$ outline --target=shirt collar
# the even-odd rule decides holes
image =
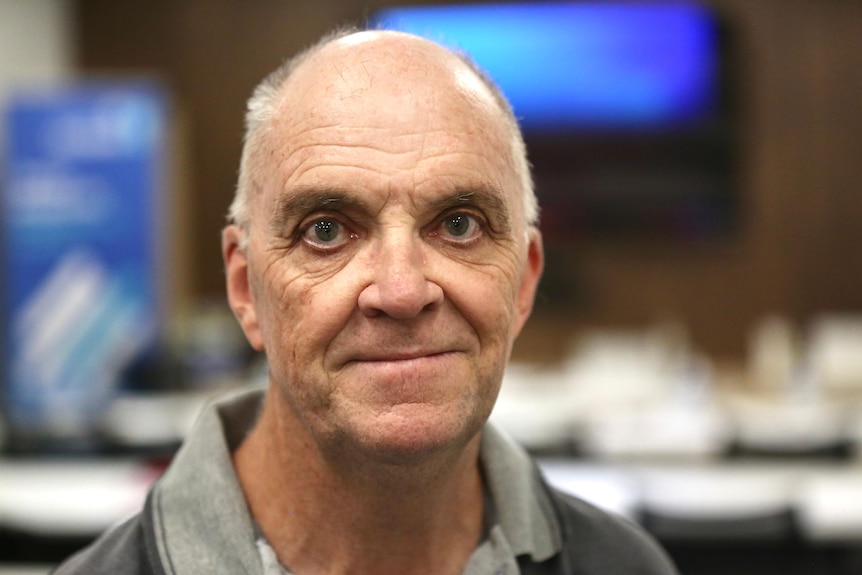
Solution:
[[[544,561],[562,549],[561,529],[547,491],[530,456],[510,438],[489,422],[484,428],[480,452],[486,482],[496,509],[498,523],[507,539],[509,546],[516,556],[528,554],[536,561]]]
[[[162,562],[168,575],[184,575],[194,573],[242,573],[257,574],[261,572],[261,561],[256,547],[253,523],[232,464],[231,453],[255,420],[260,404],[261,390],[253,389],[233,394],[204,410],[169,468],[153,490],[151,497],[156,540]]]

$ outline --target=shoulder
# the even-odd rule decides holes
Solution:
[[[570,572],[612,575],[675,575],[677,571],[668,556],[655,540],[638,525],[624,517],[606,512],[578,498],[550,488],[551,496],[559,516],[564,540],[563,558],[572,568]]]
[[[50,575],[164,575],[157,561],[152,561],[147,545],[144,522],[142,516],[138,515],[118,525],[106,532],[90,545],[68,559],[54,570]]]

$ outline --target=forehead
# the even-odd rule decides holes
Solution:
[[[301,65],[283,88],[278,108],[267,134],[263,159],[272,178],[267,188],[278,190],[290,186],[291,180],[306,177],[311,169],[319,177],[356,159],[366,171],[419,172],[422,178],[461,177],[477,180],[494,178],[498,181],[488,183],[517,195],[518,179],[514,174],[508,127],[492,94],[467,65],[443,48],[418,38],[398,36],[365,36],[361,34],[329,44]]]
[[[421,38],[393,32],[365,32],[348,36],[324,46],[299,67],[284,87],[284,101],[316,113],[363,111],[367,113],[378,113],[396,106],[402,111],[411,109],[428,112],[436,108],[441,114],[471,108],[475,112],[481,109],[496,121],[500,120],[496,102],[487,87],[464,62],[447,49]]]

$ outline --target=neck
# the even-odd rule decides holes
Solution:
[[[252,514],[283,564],[299,575],[353,573],[442,575],[460,573],[481,536],[483,490],[478,461],[479,435],[456,453],[440,453],[426,459],[406,465],[352,459],[348,462],[322,453],[288,409],[277,404],[278,393],[269,393],[258,423],[234,455],[234,464]]]

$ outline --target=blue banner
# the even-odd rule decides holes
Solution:
[[[10,427],[21,434],[86,435],[118,386],[125,370],[152,346],[160,327],[159,215],[161,211],[167,106],[163,93],[153,84],[85,84],[50,90],[16,94],[6,108],[5,176],[2,191],[2,252],[4,344],[4,405]]]

